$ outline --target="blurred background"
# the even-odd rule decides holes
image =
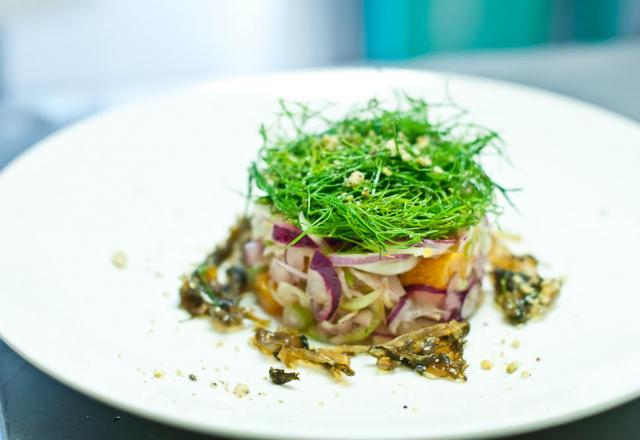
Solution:
[[[0,169],[24,149],[51,132],[91,113],[159,91],[220,77],[313,67],[366,65],[407,67],[476,74],[536,86],[587,100],[640,121],[640,0],[0,0]],[[33,369],[0,341],[0,439],[69,438],[74,432],[78,438],[200,438],[129,417],[114,426],[114,410],[78,394]],[[640,438],[639,401],[608,413],[547,432],[544,439],[585,438]]]
[[[12,155],[49,131],[102,108],[146,94],[192,82],[232,75],[274,71],[294,68],[371,63],[378,65],[425,59],[428,67],[487,74],[476,67],[479,54],[528,51],[520,48],[552,48],[570,45],[580,47],[597,42],[628,41],[640,36],[640,0],[202,0],[168,1],[144,0],[0,0],[0,167]],[[551,64],[540,73],[548,76],[553,69]],[[508,64],[497,70],[509,72]],[[620,50],[621,44],[612,46],[613,51]],[[578,57],[578,65],[589,61]]]

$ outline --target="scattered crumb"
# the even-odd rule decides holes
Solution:
[[[194,382],[198,380],[197,376],[194,374],[189,374],[188,378],[190,378],[188,379]]]
[[[111,264],[112,262],[113,266],[119,269],[123,269],[126,268],[128,261],[127,254],[123,251],[119,250],[115,252],[114,252],[111,259]]]
[[[500,345],[504,345],[506,341],[506,337],[505,339],[504,337],[500,339]]]
[[[218,342],[217,340],[216,347],[222,347],[224,346],[224,342],[223,340],[219,340]]]
[[[118,359],[121,359],[122,358],[122,354],[120,353],[118,353],[117,356]]]
[[[177,376],[182,377],[184,376],[184,373],[179,369],[177,369],[176,372],[175,372]]]
[[[280,399],[279,401],[278,399],[278,403],[283,404],[284,404],[284,401]]]
[[[536,362],[540,362],[541,360],[541,358],[539,357],[537,357],[535,358]]]
[[[164,371],[159,370],[155,370],[153,373],[153,377],[157,379],[163,378],[165,374]]]
[[[514,361],[514,362],[509,363],[506,367],[506,372],[509,374],[511,374],[515,372],[518,368],[518,363]]]
[[[229,371],[229,366],[226,366],[226,365],[222,367],[224,371]]]
[[[119,422],[121,420],[121,416],[116,416],[114,417],[113,417],[112,421],[115,422]]]
[[[518,339],[514,339],[511,343],[511,347],[515,349],[519,348],[521,344],[519,340]]]
[[[219,367],[215,367],[214,370],[215,372],[219,372],[220,370],[220,368]]]
[[[499,355],[501,359],[502,358],[504,359],[506,356],[505,352],[501,352]]]
[[[525,370],[523,372],[522,370],[521,377],[522,379],[526,379],[530,377],[531,375],[531,373],[529,371]]]
[[[488,322],[484,322],[481,324],[485,327],[488,327],[489,323],[488,325]]]
[[[240,383],[235,386],[235,387],[233,391],[234,395],[239,398],[241,398],[247,395],[250,391],[248,385]]]
[[[194,393],[192,393],[192,397],[197,397],[197,395],[194,391]]]
[[[493,365],[491,361],[486,359],[482,361],[480,365],[482,369],[486,370],[490,370],[491,369]]]
[[[411,411],[415,413],[418,412],[418,408],[414,406],[411,408]]]
[[[219,385],[215,382],[211,382],[210,385],[210,387],[215,388],[219,387],[217,386]]]
[[[156,270],[153,274],[155,278],[159,278],[157,279],[163,278],[164,274],[161,272],[157,271]]]
[[[408,409],[408,406],[407,405],[403,405],[403,409]]]

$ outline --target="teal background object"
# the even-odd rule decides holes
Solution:
[[[622,0],[364,0],[365,56],[370,59],[406,59],[434,52],[497,48],[508,48],[538,45],[570,39],[585,40],[596,40],[619,35]]]

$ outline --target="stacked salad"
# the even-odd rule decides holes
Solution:
[[[261,130],[265,142],[250,169],[251,201],[250,234],[242,249],[244,264],[253,281],[253,290],[262,308],[271,315],[281,318],[284,324],[321,340],[337,344],[349,344],[394,337],[426,326],[468,318],[480,302],[484,269],[491,242],[487,216],[498,212],[495,193],[503,191],[484,171],[480,161],[483,152],[490,148],[499,152],[499,138],[495,132],[462,122],[455,116],[437,121],[432,117],[433,107],[423,100],[405,97],[392,110],[375,100],[337,120],[330,120],[302,104],[282,103],[282,121],[274,128]]]

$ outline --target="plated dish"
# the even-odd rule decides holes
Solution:
[[[514,256],[492,225],[500,211],[498,198],[508,201],[507,191],[487,175],[480,160],[490,149],[498,160],[504,153],[498,133],[464,120],[464,111],[451,104],[431,104],[423,99],[400,93],[390,107],[374,97],[335,121],[306,103],[281,101],[280,117],[269,127],[261,125],[262,147],[248,171],[247,211],[231,229],[228,237],[182,282],[179,305],[195,317],[208,316],[226,328],[241,327],[244,319],[252,320],[257,327],[253,343],[258,349],[292,367],[299,363],[324,366],[336,379],[356,374],[350,366],[350,356],[363,352],[376,357],[379,370],[391,371],[402,364],[425,376],[466,381],[463,345],[469,330],[468,319],[482,302],[485,273],[490,270],[494,283],[495,303],[503,308],[509,322],[523,324],[533,317],[541,317],[559,296],[561,281],[539,277],[536,260],[532,255]],[[261,309],[285,328],[269,332],[269,321],[240,305],[243,293],[253,293]],[[307,338],[341,347],[332,349],[310,348]],[[269,370],[274,383],[283,384],[285,373],[274,376]],[[437,119],[443,108],[454,113]],[[290,372],[290,380],[299,378]]]
[[[630,371],[640,368],[640,356],[628,343],[640,337],[640,325],[633,315],[640,306],[633,265],[640,238],[640,213],[632,192],[640,186],[638,174],[640,131],[636,124],[596,108],[561,97],[508,84],[472,78],[406,71],[357,69],[321,71],[223,81],[159,97],[92,118],[61,132],[33,148],[0,173],[0,272],[0,336],[30,362],[62,382],[119,409],[173,425],[214,434],[261,438],[420,439],[431,438],[478,438],[533,430],[592,414],[640,395],[640,379],[620,372],[621,365]],[[340,120],[354,103],[365,103],[373,96],[392,103],[394,88],[430,102],[444,102],[447,88],[458,105],[470,111],[464,118],[501,134],[511,165],[488,153],[481,167],[493,181],[523,190],[508,193],[518,211],[501,202],[503,212],[490,229],[518,232],[524,241],[517,255],[531,253],[540,259],[536,270],[569,277],[545,318],[518,327],[508,323],[489,290],[494,280],[484,277],[485,300],[470,317],[470,329],[464,348],[466,382],[428,379],[400,364],[391,374],[378,369],[376,357],[365,354],[350,357],[350,368],[356,373],[339,383],[321,370],[289,367],[249,345],[256,332],[248,320],[240,331],[222,333],[213,319],[192,319],[178,306],[179,274],[190,275],[245,211],[248,166],[255,161],[262,139],[256,128],[280,113],[279,97],[299,102],[332,101],[338,105],[330,120]],[[238,304],[267,319],[255,296],[249,293]],[[344,344],[317,341],[308,335],[311,348],[334,348]],[[603,297],[615,291],[616,311],[603,308]],[[505,278],[504,287],[518,295],[526,288]],[[287,380],[292,371],[300,376],[281,387],[271,382]],[[278,329],[279,318],[271,317],[271,333]]]

